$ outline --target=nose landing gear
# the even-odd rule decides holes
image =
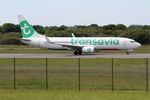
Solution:
[[[127,50],[126,54],[129,55],[129,52],[134,50],[132,49],[128,50]]]

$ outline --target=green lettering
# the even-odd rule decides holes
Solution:
[[[113,44],[115,45],[119,45],[119,40],[115,39],[114,41],[113,39]]]
[[[112,45],[112,40],[108,39],[110,40],[105,40],[105,44],[108,45],[110,45],[108,44]]]
[[[86,40],[86,45],[89,45],[87,44],[91,45],[91,40],[89,39]]]
[[[74,45],[74,39],[71,39],[71,44]]]
[[[85,40],[81,39],[79,42],[80,45],[85,45]]]
[[[75,40],[75,44],[76,46],[79,42],[79,39]]]
[[[95,39],[93,40],[92,41],[92,45],[97,45],[97,40]]]
[[[119,45],[119,40],[117,39],[114,40],[110,39],[102,40],[104,39],[98,39],[100,40],[95,39],[91,40],[92,39],[84,39],[86,40],[82,39],[71,39],[71,44],[74,45],[80,44],[81,45],[105,45],[103,44],[108,45]]]
[[[104,40],[100,39],[99,41],[98,39],[98,45],[104,45]]]

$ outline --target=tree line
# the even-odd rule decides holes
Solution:
[[[132,25],[128,26],[128,27],[122,24],[116,24],[118,25],[112,24],[101,26],[96,25],[98,24],[92,24],[90,25],[83,25],[67,26],[63,25],[61,26],[45,26],[45,27],[38,25],[33,25],[34,28],[38,33],[48,35],[46,36],[55,37],[71,37],[71,33],[75,33],[73,34],[77,37],[125,37],[133,39],[142,44],[150,44],[150,25]],[[16,45],[23,44],[16,38],[21,38],[21,33],[19,25],[17,25],[10,23],[6,23],[0,26],[0,44],[3,45]],[[15,38],[17,39],[14,39]]]

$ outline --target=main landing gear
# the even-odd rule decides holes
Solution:
[[[74,52],[74,55],[82,55],[82,51],[81,51],[78,50]]]
[[[126,52],[126,55],[129,55],[129,52]]]

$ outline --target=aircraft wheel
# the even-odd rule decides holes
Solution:
[[[129,55],[129,52],[126,52],[127,55]]]
[[[75,50],[74,55],[78,55],[78,52],[76,51]]]
[[[81,55],[82,55],[82,51],[79,51],[78,54]]]

